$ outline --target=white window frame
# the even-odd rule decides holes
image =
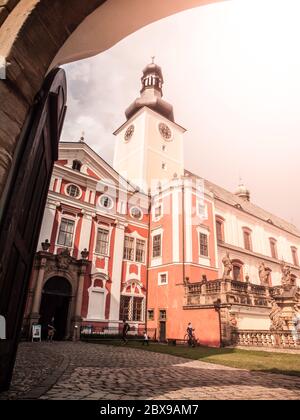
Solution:
[[[163,256],[163,238],[164,230],[161,228],[156,229],[152,230],[151,235],[151,265],[154,266],[161,265]],[[157,235],[161,235],[161,255],[156,257],[153,257],[153,237]]]
[[[158,275],[158,286],[163,286],[168,285],[168,272],[159,272]],[[162,276],[166,276],[166,282],[162,282],[161,279]]]
[[[200,226],[201,227],[197,227],[197,234],[198,240],[197,238],[198,244],[198,250],[199,264],[207,266],[211,265],[210,264],[210,257],[211,259],[210,252],[210,247],[209,249],[210,241],[210,232],[208,228]],[[200,239],[200,235],[201,233],[206,235],[207,237],[207,242],[208,256],[202,255],[201,252]]]
[[[123,256],[123,261],[127,261],[131,263],[139,264],[144,265],[146,264],[147,256],[147,239],[142,237],[138,237],[134,235],[125,233],[124,237]],[[124,257],[125,242],[125,238],[126,236],[132,239],[133,239],[133,260],[132,260],[125,258]],[[144,241],[145,245],[144,254],[144,261],[141,262],[136,260],[136,256],[137,240],[139,240]]]
[[[130,209],[130,215],[132,219],[137,220],[142,220],[144,216],[144,214],[141,208],[137,206],[132,206]],[[139,218],[135,217],[132,213],[133,208],[134,209],[138,209],[140,211],[141,215]]]
[[[197,216],[202,218],[207,219],[208,217],[208,208],[207,203],[203,200],[198,199],[196,202],[196,212]],[[201,213],[199,208],[200,204],[203,208],[204,206],[204,215]]]
[[[106,225],[102,224],[97,223],[99,224],[96,224],[96,231],[94,249],[94,254],[98,256],[105,257],[109,257],[110,255],[111,234],[111,227],[110,227]],[[96,252],[97,241],[98,233],[98,229],[101,229],[106,230],[109,232],[108,237],[108,252],[107,254],[103,254],[99,252]]]
[[[161,233],[157,233],[153,235],[152,240],[152,259],[154,259],[161,258],[162,256],[162,235]],[[158,236],[160,236],[160,251],[159,255],[155,255],[154,257],[153,253],[154,255],[154,238]]]
[[[64,187],[64,191],[66,196],[71,197],[69,198],[74,199],[79,200],[82,196],[83,192],[81,188],[77,184],[73,183],[67,183]],[[69,186],[73,186],[77,187],[80,193],[77,197],[70,195],[67,191],[67,190]]]
[[[75,237],[77,228],[78,217],[77,219],[75,216],[66,215],[63,213],[61,213],[59,220],[55,244],[56,248],[68,248],[69,250],[73,250],[74,246]],[[60,235],[60,229],[62,221],[62,219],[64,219],[69,220],[74,222],[74,229],[72,237],[72,242],[71,246],[69,246],[63,245],[58,243],[59,233]]]
[[[154,221],[159,221],[163,216],[164,209],[163,207],[163,203],[161,202],[162,203],[158,203],[153,206],[152,219]],[[155,213],[157,208],[158,208],[161,207],[161,212],[160,216],[156,216],[156,214]]]
[[[98,203],[100,208],[105,210],[109,210],[113,209],[115,204],[113,198],[106,194],[102,194],[98,199]],[[107,207],[106,207],[101,204],[101,200],[104,198],[108,198],[111,202],[111,206]]]

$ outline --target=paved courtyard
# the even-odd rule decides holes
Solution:
[[[132,348],[108,346],[86,343],[57,342],[53,343],[22,343],[19,349],[16,367],[10,392],[0,395],[0,399],[28,398],[33,399],[88,399],[93,400],[116,399],[132,400],[139,399],[158,399],[162,400],[179,399],[300,399],[300,378],[287,376],[241,370],[172,356],[166,354],[154,353]]]

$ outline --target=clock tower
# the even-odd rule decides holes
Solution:
[[[169,182],[175,175],[180,176],[184,174],[183,144],[183,135],[186,130],[174,121],[173,106],[162,99],[163,94],[162,87],[164,82],[161,68],[153,62],[145,67],[141,80],[142,84],[140,95],[126,110],[126,122],[114,132],[116,139],[113,168],[131,182],[146,192],[157,187],[158,183],[162,185]]]

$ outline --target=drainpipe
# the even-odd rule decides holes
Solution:
[[[182,236],[183,234],[182,243],[183,254],[182,257],[182,268],[183,284],[185,284],[185,194],[184,185],[184,181],[183,179],[182,192]]]

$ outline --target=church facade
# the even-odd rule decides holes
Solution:
[[[99,156],[83,141],[60,143],[59,158],[54,168],[31,280],[24,322],[24,330],[30,331],[32,323],[46,325],[53,320],[57,327],[57,338],[79,339],[80,330],[115,333],[119,331],[125,318],[136,334],[147,329],[156,340],[184,339],[188,322],[192,323],[198,341],[203,345],[217,346],[235,343],[248,344],[273,345],[275,339],[292,346],[298,344],[292,333],[294,318],[300,311],[299,276],[300,233],[296,227],[258,207],[251,202],[250,192],[241,184],[233,194],[187,170],[184,164],[184,128],[175,121],[172,106],[162,99],[163,74],[160,67],[152,62],[143,70],[141,95],[126,109],[126,122],[115,131],[116,141],[113,168]]]

